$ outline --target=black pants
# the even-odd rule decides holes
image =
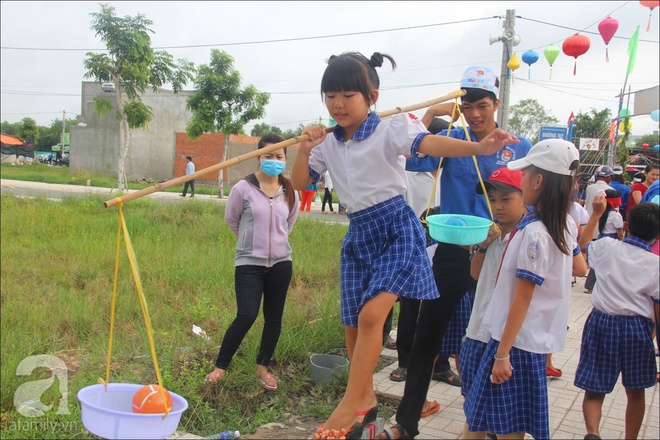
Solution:
[[[189,188],[190,188],[191,196],[194,196],[195,188],[195,180],[191,180],[184,183],[183,196],[185,197]]]
[[[421,302],[420,312],[411,353],[404,393],[397,410],[396,419],[397,423],[401,424],[411,437],[418,435],[418,424],[425,401],[433,372],[435,360],[440,348],[444,334],[455,310],[466,292],[476,287],[476,282],[469,274],[470,265],[469,256],[469,251],[454,245],[440,243],[437,248],[433,260],[433,270],[436,283],[441,297],[434,300],[425,300]]]
[[[421,300],[399,297],[400,307],[398,320],[397,337],[396,342],[398,358],[398,366],[404,368],[408,369],[410,362],[410,355],[412,350],[421,302]]]
[[[334,212],[332,204],[332,191],[327,188],[325,188],[324,196],[322,202],[322,211],[325,211],[326,201],[328,204],[330,212]]]
[[[264,325],[259,352],[256,361],[258,365],[268,366],[272,357],[280,335],[282,318],[287,292],[292,276],[292,261],[279,262],[271,268],[260,266],[236,266],[235,271],[235,283],[237,306],[237,316],[226,331],[215,365],[219,368],[226,370],[239,346],[256,319],[258,315],[263,295],[263,307]]]

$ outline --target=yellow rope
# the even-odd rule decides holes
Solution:
[[[98,383],[102,383],[107,391],[107,385],[109,381],[110,370],[113,339],[116,304],[119,264],[120,256],[121,240],[122,220],[121,213],[118,222],[118,224],[116,254],[116,259],[114,273],[113,290],[111,304],[111,311],[108,350],[105,381],[100,378]],[[120,212],[123,205],[123,203],[120,198],[117,202]]]
[[[422,220],[422,224],[429,225],[425,218],[427,217],[434,199],[440,173],[441,166],[444,158],[441,156],[435,178],[434,185],[427,205],[426,214]],[[494,220],[493,212],[487,194],[485,186],[478,164],[476,156],[472,156],[473,161],[487,205],[490,214],[491,220]],[[454,116],[457,112],[459,106],[458,101],[458,97],[454,101],[454,105],[446,135],[448,137],[449,137],[454,121]],[[459,114],[462,122],[467,141],[471,141],[471,137],[467,128],[467,124],[461,111]]]
[[[146,330],[153,362],[160,390],[162,401],[166,403],[165,392],[155,350],[155,345],[153,335],[153,330],[146,300],[140,279],[137,261],[124,218],[122,209],[123,203],[121,199],[115,199],[119,208],[119,226],[116,257],[114,286],[113,290],[109,344],[105,383],[99,378],[99,382],[104,383],[107,391],[107,385],[109,378],[111,351],[113,336],[115,314],[117,283],[119,263],[120,235],[123,230],[125,244],[128,257],[145,321]],[[165,405],[165,414],[163,420],[169,414],[171,409]]]

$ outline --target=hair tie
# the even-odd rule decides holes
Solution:
[[[374,52],[370,59],[369,63],[372,67],[376,68],[377,67],[381,67],[383,64],[383,56],[378,52]]]

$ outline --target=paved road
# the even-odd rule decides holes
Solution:
[[[117,191],[107,188],[89,186],[58,184],[50,184],[38,182],[25,181],[4,179],[0,179],[0,193],[3,195],[13,195],[21,197],[29,197],[44,196],[51,199],[60,200],[67,197],[85,197],[91,195],[96,195],[107,196],[106,201],[117,196]],[[189,197],[184,198],[180,197],[179,193],[163,192],[156,192],[143,197],[151,198],[163,203],[188,203],[192,201]],[[312,204],[312,208],[308,216],[312,219],[345,223],[349,222],[348,217],[344,215],[334,214],[322,214],[319,206]],[[195,200],[213,203],[224,203],[226,199],[220,199],[216,196],[206,195],[196,195]],[[306,212],[300,215],[307,216]],[[129,190],[130,193],[136,190]]]

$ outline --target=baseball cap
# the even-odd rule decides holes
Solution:
[[[614,166],[612,169],[614,175],[622,175],[623,173],[623,168],[624,167],[616,165],[618,166]]]
[[[473,88],[482,89],[493,93],[498,96],[497,77],[494,71],[486,67],[472,66],[465,71],[460,86],[462,88]]]
[[[494,171],[487,180],[484,181],[484,186],[486,187],[486,191],[490,191],[491,187],[505,193],[510,193],[516,191],[522,191],[521,186],[521,182],[523,175],[522,171],[518,170],[509,170],[505,166]],[[478,183],[475,189],[478,194],[483,194],[482,184]]]
[[[613,175],[614,174],[612,168],[606,165],[601,165],[596,169],[595,176],[598,177],[609,177]]]
[[[508,170],[519,170],[532,165],[549,172],[562,175],[571,175],[577,168],[579,164],[579,153],[573,143],[562,139],[547,139],[535,144],[525,157],[508,163]]]

